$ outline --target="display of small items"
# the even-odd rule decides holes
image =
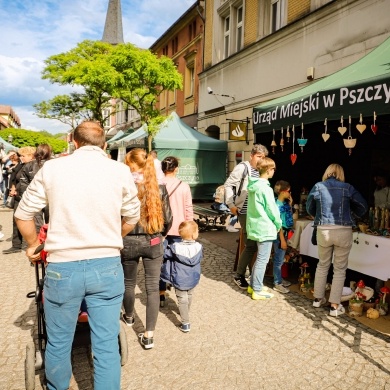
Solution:
[[[310,281],[310,273],[306,271],[309,266],[310,265],[306,262],[304,262],[300,267],[301,272],[299,277],[298,280],[300,284],[300,288],[299,288],[301,292],[305,292],[309,291],[312,286],[311,282]]]
[[[389,229],[390,231],[390,226],[389,209],[385,208],[375,207],[370,207],[369,212],[369,221],[368,225],[369,230],[368,233],[374,233],[385,236],[389,236],[390,234]]]
[[[306,208],[306,203],[308,195],[308,191],[307,190],[304,186],[301,190],[300,196],[299,209],[299,217],[304,217],[307,215]]]

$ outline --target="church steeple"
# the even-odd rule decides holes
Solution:
[[[116,44],[124,43],[123,36],[122,18],[121,5],[121,0],[109,0],[103,36],[102,41],[110,43],[115,45]]]

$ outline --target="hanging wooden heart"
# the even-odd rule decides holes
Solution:
[[[325,143],[330,137],[330,135],[326,133],[324,133],[323,132],[322,137]]]
[[[341,126],[339,127],[338,128],[339,133],[343,136],[344,134],[347,130],[347,128],[343,126],[343,116],[341,116]]]
[[[360,124],[356,125],[357,130],[362,134],[365,130],[366,129],[366,125],[365,125],[361,122],[363,122],[362,114],[360,114],[360,118],[359,123]]]
[[[290,159],[292,163],[292,165],[294,165],[297,159],[297,154],[291,154],[290,157]]]
[[[339,127],[338,126],[338,130],[341,135],[344,135],[347,130],[347,128],[343,126]]]

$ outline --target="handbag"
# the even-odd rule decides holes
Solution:
[[[7,201],[6,200],[5,206],[11,209],[15,208],[14,207],[14,203],[15,201],[14,197],[8,196]]]
[[[317,243],[317,226],[314,226],[313,229],[312,238],[311,236],[311,241],[312,245],[315,245],[316,247]]]

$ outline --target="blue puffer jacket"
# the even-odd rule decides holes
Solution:
[[[199,283],[201,271],[201,267],[200,265],[203,255],[202,245],[200,243],[193,241],[188,241],[184,240],[180,242],[176,242],[166,247],[164,255],[164,260],[161,271],[161,278],[162,280],[171,284],[177,289],[186,291],[192,289]]]
[[[353,214],[360,218],[367,212],[367,202],[363,197],[352,185],[338,180],[333,177],[331,177],[326,180],[315,184],[308,196],[306,204],[306,209],[310,216],[315,216],[314,225],[330,225],[351,226],[355,225]]]

